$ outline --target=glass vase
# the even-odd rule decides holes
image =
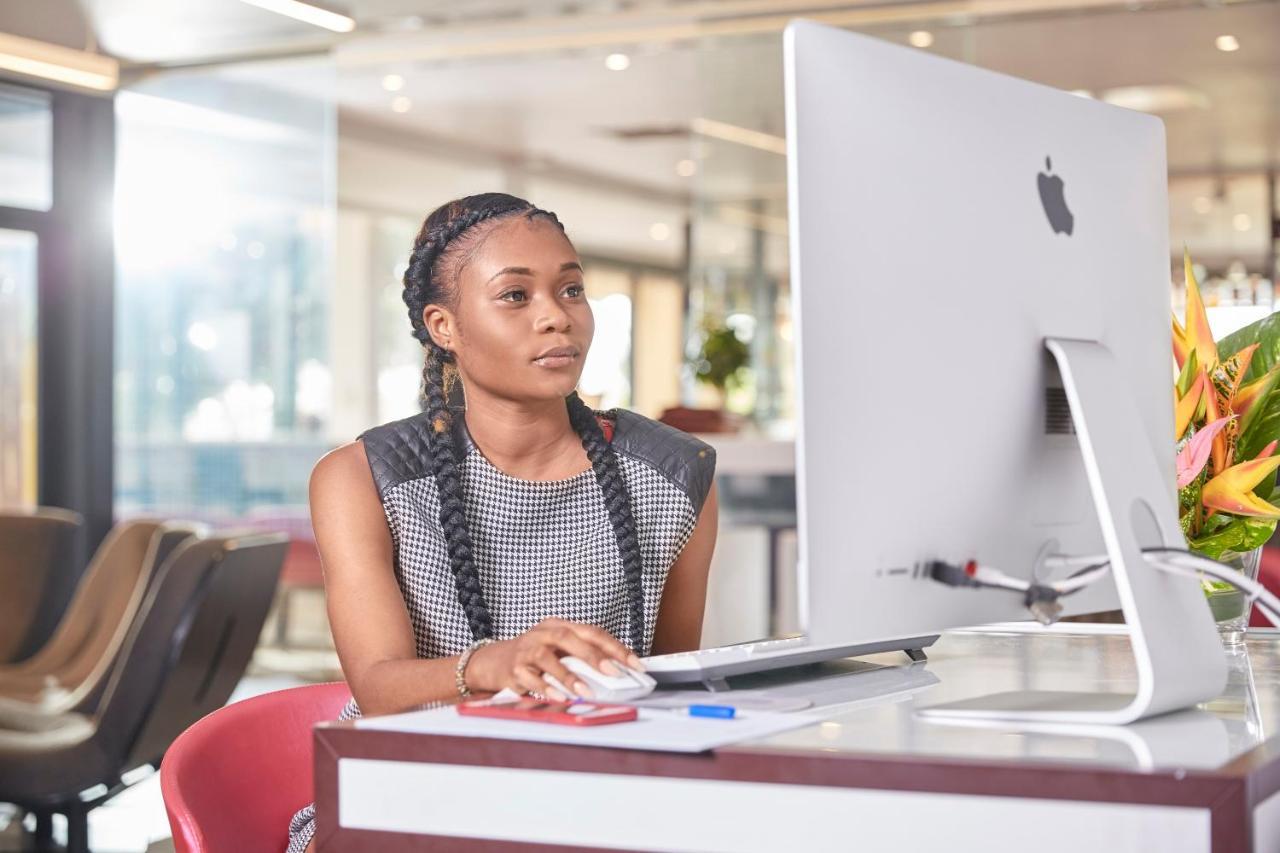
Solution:
[[[1224,646],[1228,648],[1237,647],[1243,644],[1252,606],[1246,595],[1238,589],[1228,584],[1205,578],[1202,585]],[[1260,547],[1251,551],[1219,559],[1220,562],[1235,569],[1253,580],[1257,581],[1262,551]]]

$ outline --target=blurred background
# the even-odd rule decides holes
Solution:
[[[373,425],[416,412],[422,353],[410,334],[400,283],[413,235],[429,210],[458,195],[509,191],[559,214],[584,260],[597,329],[580,390],[596,408],[622,406],[700,433],[718,449],[722,518],[703,644],[713,645],[796,631],[793,340],[789,301],[781,28],[800,15],[1161,117],[1168,133],[1171,307],[1182,313],[1182,247],[1196,258],[1218,337],[1272,312],[1280,231],[1277,202],[1280,126],[1280,3],[1263,0],[944,0],[917,2],[838,0],[408,0],[8,0],[0,5],[0,508],[69,508],[84,520],[63,560],[66,596],[109,528],[129,518],[158,517],[284,531],[291,538],[273,608],[249,671],[261,687],[338,677],[305,497],[310,469],[323,453]],[[146,822],[111,837],[112,849],[146,849],[168,830]],[[955,269],[957,286],[981,287],[983,270]]]

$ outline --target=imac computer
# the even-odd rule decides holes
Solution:
[[[1112,574],[1064,601],[1069,613],[1123,608],[1136,660],[1137,681],[1131,693],[1020,692],[983,697],[926,712],[940,716],[1120,724],[1209,700],[1223,690],[1227,671],[1211,615],[1196,580],[1164,573],[1144,562],[1143,547],[1185,547],[1175,504],[1166,161],[1163,124],[1156,118],[836,28],[795,20],[784,32],[792,305],[797,357],[797,507],[805,650],[904,647],[949,628],[1029,618],[1021,597],[939,585],[920,569],[930,561],[979,562],[1040,583],[1066,576],[1050,557],[1107,554]]]

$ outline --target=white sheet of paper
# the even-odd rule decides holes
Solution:
[[[729,744],[762,737],[816,723],[821,718],[805,714],[739,711],[733,720],[698,718],[667,710],[638,709],[638,720],[633,722],[581,727],[526,721],[493,719],[460,715],[454,706],[358,720],[355,724],[358,728],[453,736],[490,738],[576,745],[691,753],[704,751]]]

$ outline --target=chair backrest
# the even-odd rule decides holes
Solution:
[[[146,595],[155,583],[161,568],[183,542],[209,534],[207,526],[196,522],[170,521],[160,525],[152,535],[135,587],[117,626],[90,671],[60,703],[45,702],[45,707],[52,711],[73,711],[90,714],[96,711],[114,670],[134,620],[138,618]]]
[[[161,528],[161,521],[137,519],[117,523],[101,543],[81,578],[70,604],[49,641],[28,660],[21,664],[23,671],[54,676],[66,689],[73,689],[87,676],[128,624],[126,616],[139,603],[146,581],[145,573],[152,569],[147,560],[154,534]]]
[[[288,544],[286,535],[242,532],[233,537],[181,639],[180,650],[175,642],[170,668],[132,749],[131,764],[149,763],[156,766],[174,739],[193,723],[226,704],[245,673],[257,647],[277,587]]]
[[[261,632],[278,578],[288,539],[280,534],[225,534],[181,543],[160,570],[135,621],[99,707],[98,732],[103,749],[118,757],[121,773],[147,763],[156,765],[174,738],[194,722],[225,703],[243,675]]]
[[[161,787],[177,853],[201,853],[225,850],[279,853],[286,847],[289,818],[314,798],[311,728],[315,723],[335,719],[351,695],[345,683],[338,682],[293,688],[249,698],[213,712],[189,728],[169,747],[161,771]]]
[[[71,564],[73,539],[83,526],[83,518],[76,512],[52,507],[40,507],[32,509],[0,509],[0,589],[4,593],[0,598],[0,664],[18,661],[30,656],[48,639],[57,621],[55,613],[64,609],[71,592],[78,567]]]

